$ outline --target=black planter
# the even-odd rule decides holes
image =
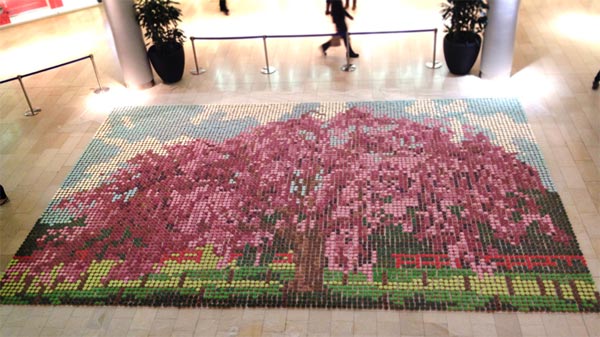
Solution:
[[[462,32],[459,34],[447,34],[444,38],[444,43],[443,45],[445,60],[450,72],[457,75],[463,75],[468,74],[476,61],[478,57],[481,46],[481,38],[478,34],[471,32]]]
[[[168,84],[177,82],[182,79],[185,62],[185,58],[183,46],[178,43],[173,43],[159,49],[154,45],[149,48],[148,52],[148,56],[153,67],[164,83]]]

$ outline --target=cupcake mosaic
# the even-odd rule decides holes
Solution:
[[[168,306],[376,308],[422,310],[515,311],[598,311],[600,298],[559,197],[517,100],[507,99],[466,99],[373,102],[137,107],[117,109],[103,125],[9,265],[0,282],[0,304],[56,304]]]

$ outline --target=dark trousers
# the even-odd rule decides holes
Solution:
[[[7,197],[7,196],[4,189],[2,185],[0,185],[0,199],[6,199]]]
[[[597,90],[599,86],[600,82],[600,70],[595,77],[594,80],[592,88],[595,90]]]
[[[345,3],[345,8],[348,8],[349,6],[350,0],[346,0]],[[356,4],[357,0],[353,0],[353,4],[352,8],[354,9],[356,8]]]
[[[219,4],[220,10],[221,12],[225,12],[225,13],[229,12],[228,8],[227,7],[226,0],[219,0]]]
[[[344,43],[344,44],[349,52],[349,54],[355,54],[355,53],[352,48],[348,39],[348,34],[346,33],[341,33],[340,36]],[[331,48],[331,40],[330,40],[323,44],[322,43],[322,47],[325,52],[330,46]]]

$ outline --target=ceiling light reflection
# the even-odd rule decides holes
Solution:
[[[594,15],[586,13],[567,13],[558,17],[554,22],[553,26],[557,32],[557,33],[574,40],[590,43],[600,42],[600,34],[598,34],[598,30],[600,21],[600,15]]]
[[[87,100],[86,105],[88,109],[102,113],[103,112],[107,113],[118,107],[128,106],[143,105],[147,104],[150,100],[150,89],[144,90],[137,90],[119,86],[111,86],[109,91],[99,93],[90,95]]]

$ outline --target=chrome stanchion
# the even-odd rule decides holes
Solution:
[[[266,62],[266,66],[261,69],[261,73],[264,74],[271,74],[277,71],[276,70],[274,67],[270,67],[269,64],[268,54],[266,40],[266,36],[263,36],[263,42],[265,58]]]
[[[34,116],[38,114],[41,110],[40,108],[33,108],[25,88],[22,81],[22,76],[18,74],[17,78],[18,80],[25,97],[29,108],[29,111],[25,112],[24,115],[27,116]]]
[[[93,68],[97,82],[98,86],[98,88],[94,90],[94,93],[98,94],[99,93],[108,91],[110,89],[107,87],[102,87],[100,82],[93,54],[90,54],[89,56],[93,66]]]
[[[426,63],[426,67],[432,69],[437,69],[441,67],[442,63],[436,60],[437,44],[437,36],[438,30],[436,27],[434,30],[433,49],[433,57],[432,62],[428,62]]]
[[[349,34],[347,31],[345,35],[346,49],[346,64],[343,65],[339,68],[343,71],[348,72],[352,72],[356,70],[356,66],[355,65],[350,63],[350,59],[349,52],[350,48],[349,39]]]
[[[191,39],[192,45],[193,54],[195,65],[195,70],[190,71],[191,74],[194,75],[199,75],[207,71],[203,68],[199,68],[197,60],[197,58],[194,40],[193,38]]]

